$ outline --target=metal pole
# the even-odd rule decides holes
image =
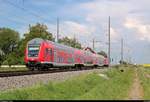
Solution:
[[[94,47],[95,41],[93,37],[93,50],[95,49],[95,45]]]
[[[56,42],[60,41],[59,40],[59,18],[57,18],[57,38]]]
[[[123,61],[123,37],[121,40],[121,61]]]
[[[75,43],[74,41],[74,46],[76,49],[76,38],[74,33],[74,39]]]
[[[108,61],[110,67],[110,60],[111,62],[110,55],[110,17],[109,15],[108,28],[108,58],[109,56]]]

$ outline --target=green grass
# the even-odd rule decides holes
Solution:
[[[150,98],[150,68],[139,67],[141,68],[138,69],[138,73],[140,77],[140,81],[143,88],[144,94],[144,98],[145,100],[149,100]]]
[[[106,72],[103,73],[107,74],[110,79],[105,79],[99,76],[97,72],[96,72],[89,74],[83,74],[77,77],[72,78],[68,80],[61,82],[50,82],[47,84],[39,84],[33,87],[20,89],[15,90],[11,91],[4,92],[0,92],[0,99],[5,100],[35,100],[33,99],[38,100],[38,99],[45,100],[49,99],[53,100],[58,99],[72,100],[89,99],[124,99],[128,94],[128,90],[132,82],[133,70],[126,67],[122,73],[120,70],[120,68],[116,69],[117,68],[110,69]]]
[[[0,67],[0,72],[7,71],[25,71],[29,69],[25,67],[24,67]]]
[[[124,69],[124,72],[119,71],[123,68],[119,69],[121,68],[117,69],[119,70],[115,69],[111,70],[107,72],[107,75],[111,78],[110,80],[106,80],[102,79],[99,81],[99,84],[87,93],[79,97],[82,99],[104,99],[102,100],[108,99],[112,100],[116,99],[114,100],[125,99],[128,95],[128,91],[132,83],[133,77],[133,69],[129,69],[129,68]]]

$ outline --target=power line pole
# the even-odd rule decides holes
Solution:
[[[76,49],[76,37],[74,33],[74,38],[73,38],[75,42],[74,41],[74,46]]]
[[[93,51],[95,48],[94,44],[95,46],[95,41],[93,37]]]
[[[74,33],[74,38],[73,38],[76,42],[76,37]]]
[[[57,18],[57,38],[56,42],[60,41],[59,40],[59,18]]]
[[[121,40],[121,63],[123,60],[123,37]]]
[[[130,57],[130,65],[132,63],[131,56]]]
[[[109,56],[108,61],[109,67],[110,65],[110,60],[111,62],[110,53],[110,17],[109,15],[108,26],[108,58]]]
[[[98,41],[93,38],[93,42],[92,40],[93,44],[93,50],[95,50],[95,44],[103,41]]]

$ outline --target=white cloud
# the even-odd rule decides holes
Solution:
[[[95,1],[84,3],[80,5],[79,4],[77,8],[81,8],[80,9],[85,11],[86,12],[85,16],[86,14],[86,20],[90,22],[97,23],[97,21],[99,22],[100,20],[107,19],[106,17],[110,16],[108,15],[115,17],[123,17],[124,15],[128,15],[126,14],[130,11],[129,6],[131,5],[127,2],[111,2],[111,0],[109,1],[105,0],[107,1],[96,0]]]
[[[73,21],[63,21],[65,22],[61,22],[59,26],[59,38],[65,37],[66,36],[70,38],[73,38],[74,36],[78,39],[79,39],[79,43],[81,39],[80,39],[81,37],[85,37],[90,36],[94,31],[95,33],[95,27],[91,26],[90,26],[83,24]],[[49,31],[54,34],[55,38],[57,33],[56,27],[56,24],[47,24],[48,26],[48,31]]]
[[[90,27],[86,25],[75,22],[71,21],[65,21],[63,25],[65,28],[63,29],[68,29],[69,32],[72,33],[87,34],[90,34],[94,32],[95,30],[95,28],[94,27]]]
[[[124,21],[124,26],[135,31],[136,32],[135,37],[136,37],[141,40],[146,40],[150,41],[150,33],[149,35],[150,29],[150,24],[144,24],[139,20],[130,18],[126,18],[125,23]]]

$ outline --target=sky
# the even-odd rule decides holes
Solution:
[[[70,38],[76,37],[76,38],[84,47],[88,46],[92,48],[92,41],[94,38],[97,43],[95,43],[95,51],[97,52],[102,50],[108,53],[108,17],[110,16],[110,23],[111,53],[111,58],[113,59],[112,63],[117,63],[121,58],[121,40],[123,37],[124,45],[124,61],[130,61],[137,64],[150,63],[150,33],[149,35],[150,29],[150,0],[92,0],[0,0],[0,27],[8,27],[13,29],[19,32],[22,38],[24,33],[28,32],[29,24],[34,25],[38,23],[46,24],[48,26],[48,30],[56,37],[56,21],[58,16],[60,25],[60,38],[67,36]]]

